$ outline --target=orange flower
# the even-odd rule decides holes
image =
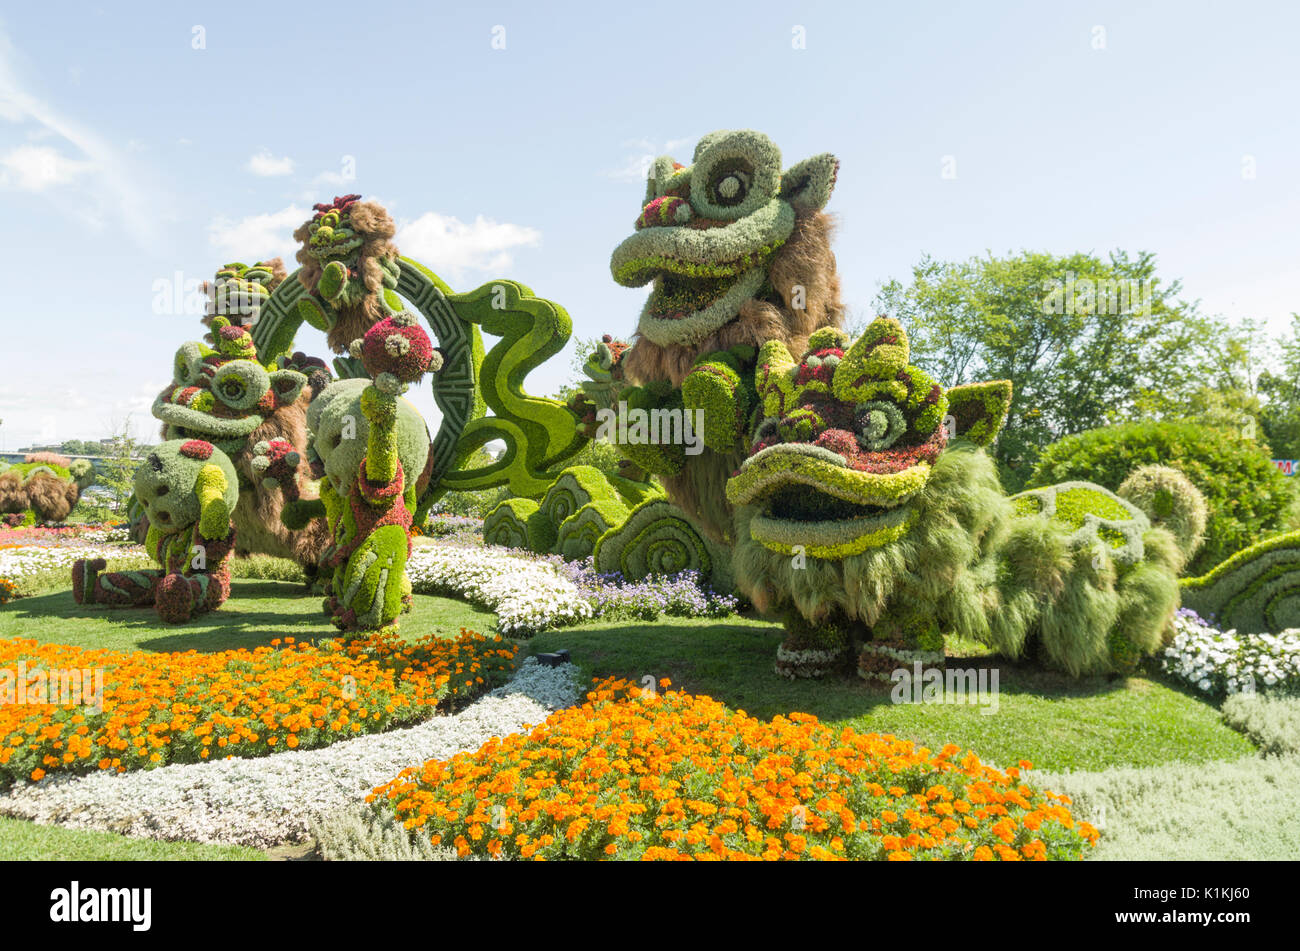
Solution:
[[[282,650],[264,647],[207,653],[163,653],[81,648],[22,639],[0,641],[0,670],[25,663],[29,669],[97,669],[105,671],[102,708],[97,713],[71,704],[9,704],[0,706],[0,777],[13,781],[41,778],[49,769],[64,772],[130,768],[207,759],[210,744],[235,752],[246,740],[249,756],[284,747],[321,747],[347,735],[384,730],[424,718],[447,696],[466,696],[477,678],[494,679],[512,668],[517,648],[502,639],[462,630],[461,637],[446,640],[431,636],[411,644],[376,635],[364,641],[330,642],[317,647],[285,638]],[[353,721],[343,712],[350,703],[367,712]],[[460,671],[471,665],[479,672],[472,678]],[[132,757],[102,755],[133,750]]]
[[[813,715],[798,713],[764,722],[705,697],[666,690],[652,702],[635,683],[610,679],[597,682],[583,705],[557,712],[525,733],[492,739],[477,751],[428,762],[376,789],[369,799],[411,825],[425,821],[438,839],[464,842],[463,854],[485,854],[475,827],[488,816],[520,832],[502,843],[501,856],[536,859],[617,857],[652,860],[736,860],[972,858],[1078,858],[1090,840],[1062,805],[969,754],[958,763],[951,743],[939,755],[891,736],[827,728]],[[1054,818],[1030,844],[1015,849],[1016,833],[1028,815]],[[886,831],[901,815],[911,827],[905,838]]]

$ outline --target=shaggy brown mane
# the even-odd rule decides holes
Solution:
[[[391,240],[396,231],[395,221],[382,206],[373,202],[355,202],[348,208],[352,229],[364,238],[364,242],[358,250],[358,269],[367,294],[358,305],[341,308],[334,326],[327,333],[327,344],[337,353],[346,353],[352,340],[362,337],[367,329],[383,317],[383,271],[378,261],[382,257],[396,258],[399,250]],[[311,233],[309,220],[294,232],[293,236],[303,247],[295,254],[300,266],[297,278],[309,292],[315,293],[323,268],[305,249]]]
[[[768,278],[779,299],[751,299],[743,304],[737,317],[696,345],[657,344],[637,334],[621,363],[627,380],[639,384],[665,379],[679,387],[698,356],[745,343],[757,348],[770,339],[784,340],[793,353],[805,349],[808,336],[819,327],[841,325],[844,313],[835,258],[830,246],[834,222],[828,214],[821,212],[797,219],[791,238],[772,256]],[[798,310],[791,305],[795,287],[804,288],[804,307]]]
[[[44,451],[36,451],[38,452],[27,453],[24,458],[25,463],[31,464],[33,463],[59,466],[67,470],[72,464],[71,460],[67,457],[56,452]]]

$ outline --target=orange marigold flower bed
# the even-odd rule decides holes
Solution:
[[[163,653],[80,648],[25,639],[0,641],[0,785],[62,773],[135,769],[233,756],[255,757],[286,749],[307,749],[425,719],[444,698],[458,699],[483,690],[513,668],[517,647],[497,636],[489,637],[463,629],[454,641],[430,636],[411,645],[383,636],[364,642],[323,641],[319,646],[276,640],[268,647],[213,652]],[[55,693],[56,681],[79,686],[80,694]],[[97,675],[102,677],[102,705],[93,703]]]
[[[583,705],[555,713],[530,732],[491,740],[477,751],[411,768],[373,792],[368,801],[389,809],[414,833],[455,848],[461,856],[538,859],[744,860],[947,859],[1034,860],[1079,858],[1099,838],[1096,829],[1071,817],[1068,797],[1034,790],[1020,779],[1021,767],[997,770],[951,744],[937,753],[896,737],[832,728],[801,712],[763,722],[709,698],[676,691],[643,691],[628,681],[599,681]]]

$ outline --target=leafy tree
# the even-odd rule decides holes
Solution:
[[[1267,401],[1260,414],[1262,429],[1275,458],[1300,459],[1300,314],[1293,312],[1290,333],[1277,339],[1274,350],[1279,366],[1275,371],[1263,370],[1257,381],[1258,391]]]
[[[1258,320],[1248,319],[1205,336],[1200,363],[1204,375],[1203,382],[1190,392],[1186,405],[1161,414],[1167,418],[1186,419],[1252,440],[1262,440],[1260,391],[1258,385],[1269,343],[1265,330]]]
[[[947,387],[987,379],[1009,379],[1015,386],[1010,416],[994,450],[1003,480],[1010,490],[1021,488],[1042,448],[1063,436],[1143,415],[1171,413],[1198,384],[1198,350],[1212,329],[1191,304],[1178,300],[1181,282],[1161,283],[1153,254],[1113,251],[1105,258],[1083,253],[1061,256],[1028,251],[1009,257],[986,256],[948,263],[927,256],[914,268],[910,285],[894,280],[883,285],[875,301],[879,311],[901,319],[911,338],[913,359]]]
[[[72,455],[101,455],[104,451],[105,447],[98,441],[71,439],[62,442],[60,448],[61,452]]]
[[[97,446],[104,458],[97,467],[98,473],[97,484],[82,497],[88,520],[103,522],[112,519],[125,519],[127,514],[127,504],[133,493],[133,478],[144,447],[134,438],[130,421],[128,419],[113,425],[112,442],[109,447]]]

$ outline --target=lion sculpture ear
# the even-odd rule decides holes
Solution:
[[[288,369],[281,369],[269,372],[269,379],[279,405],[289,405],[296,402],[308,380],[307,376],[297,371]]]
[[[980,446],[989,446],[1005,423],[1012,395],[1012,383],[1005,379],[957,386],[947,391],[948,409],[952,424],[951,435],[956,438],[963,438]]]
[[[824,153],[796,163],[782,175],[780,196],[789,202],[800,215],[812,214],[824,208],[829,201],[836,181],[839,161],[830,153]]]

